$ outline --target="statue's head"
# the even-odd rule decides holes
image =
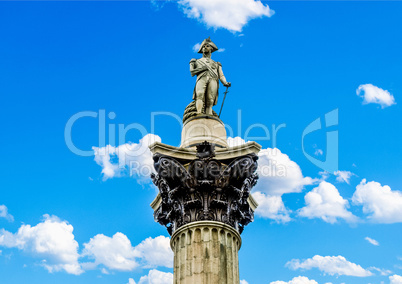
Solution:
[[[206,44],[207,45],[210,47],[211,51],[211,53],[217,51],[218,49],[216,45],[211,41],[210,37],[209,37],[202,42],[198,51],[198,53],[203,53],[203,48]]]

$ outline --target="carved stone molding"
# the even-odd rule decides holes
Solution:
[[[206,142],[197,146],[197,158],[188,163],[184,164],[170,156],[157,154],[153,156],[156,173],[151,176],[160,193],[161,203],[154,213],[155,220],[166,227],[171,236],[174,231],[184,225],[192,222],[205,220],[222,222],[229,225],[241,233],[246,225],[253,221],[254,213],[247,200],[251,189],[256,184],[258,177],[256,173],[258,156],[254,154],[249,154],[225,161],[219,161],[215,159],[214,145]]]

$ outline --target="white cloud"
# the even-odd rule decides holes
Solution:
[[[100,271],[104,274],[110,274],[107,269],[125,271],[130,271],[140,266],[143,268],[151,268],[159,266],[164,266],[169,268],[173,268],[173,254],[170,248],[170,238],[162,236],[154,238],[149,237],[133,248],[130,241],[124,234],[118,232],[112,238],[99,233],[88,242],[84,244],[84,248],[81,255],[78,252],[79,245],[75,239],[73,232],[73,226],[55,216],[44,215],[44,221],[35,226],[27,225],[22,225],[15,234],[0,228],[0,247],[17,248],[42,259],[40,264],[50,272],[66,271],[67,273],[79,275],[85,270],[94,269],[98,266],[103,266]],[[92,262],[79,262],[79,257],[83,258],[85,257],[95,260]]]
[[[337,170],[339,171],[335,171],[334,174],[336,177],[336,181],[341,182],[347,182],[345,183],[349,184],[350,179],[354,174],[352,172],[348,171],[341,171]]]
[[[135,284],[137,283],[133,280],[135,279],[129,278],[129,280],[127,284]]]
[[[10,214],[8,212],[8,208],[4,205],[0,205],[0,218],[4,218],[9,221],[12,222],[14,221],[14,217]]]
[[[259,152],[258,168],[259,180],[255,188],[256,191],[264,192],[268,195],[273,195],[280,196],[283,194],[288,193],[301,192],[304,186],[312,184],[315,180],[309,177],[304,177],[298,164],[290,159],[289,156],[283,153],[277,148],[269,148],[263,149]]]
[[[23,225],[19,228],[17,233],[13,234],[4,230],[0,230],[0,245],[7,247],[15,247],[26,252],[29,252],[36,256],[43,258],[42,265],[50,272],[54,272],[63,270],[68,273],[78,275],[84,272],[78,262],[79,255],[77,250],[79,246],[74,237],[73,232],[73,226],[55,216],[44,215],[44,221],[35,226],[27,225]]]
[[[82,256],[87,256],[90,258],[95,260],[94,265],[103,265],[108,268],[111,269],[123,271],[129,271],[139,266],[135,258],[139,257],[139,253],[135,251],[131,244],[130,240],[122,233],[118,232],[111,238],[102,234],[99,234],[92,238],[91,238],[89,242],[84,244],[84,248]]]
[[[326,222],[331,223],[337,222],[337,219],[340,218],[350,222],[355,222],[358,218],[346,209],[349,205],[348,201],[342,198],[339,192],[335,186],[323,180],[319,185],[311,191],[306,194],[305,197],[306,206],[298,210],[298,215],[300,216],[310,218],[320,218]]]
[[[290,159],[289,156],[283,153],[277,148],[267,148],[260,151],[258,155],[259,159],[257,172],[259,176],[258,182],[255,188],[256,191],[266,194],[268,196],[281,196],[287,193],[301,192],[304,186],[313,184],[316,180],[309,177],[304,177],[298,164]],[[229,147],[239,146],[247,143],[241,137],[228,137],[227,140]]]
[[[385,276],[386,276],[392,273],[390,270],[378,268],[376,267],[371,267],[368,269],[376,271],[380,273],[380,275]]]
[[[323,171],[319,172],[319,175],[321,175],[321,179],[319,180],[323,181],[327,180],[329,178],[330,174],[330,173],[326,171]]]
[[[390,274],[393,272],[391,270],[383,269],[379,269],[380,274],[383,276],[385,276]]]
[[[316,181],[309,177],[304,177],[298,164],[290,159],[289,156],[283,153],[277,148],[267,148],[260,151],[258,155],[259,159],[257,172],[259,176],[258,182],[254,190],[265,194],[268,196],[280,196],[287,193],[301,192],[304,186],[312,184]],[[229,147],[233,147],[242,145],[246,143],[241,137],[228,137],[227,140]]]
[[[149,271],[148,275],[142,276],[139,281],[138,284],[172,284],[173,282],[173,275],[174,274],[170,273],[163,272],[153,269]]]
[[[148,147],[155,142],[161,142],[161,139],[158,135],[148,134],[137,143],[127,143],[116,147],[109,145],[105,147],[93,147],[95,158],[96,163],[102,167],[103,180],[106,180],[110,178],[128,175],[136,177],[139,183],[150,182],[149,175],[154,172],[152,154]]]
[[[250,284],[245,280],[240,280],[240,284]]]
[[[155,238],[147,238],[135,247],[132,246],[130,240],[122,233],[118,232],[113,237],[109,237],[102,234],[98,234],[87,243],[84,244],[84,249],[82,255],[94,260],[94,262],[85,263],[83,266],[88,269],[93,269],[100,265],[107,267],[108,269],[124,271],[130,271],[140,266],[144,268],[148,268],[160,266],[173,267],[173,254],[170,248],[170,239],[163,236],[159,236]]]
[[[314,143],[313,147],[315,150],[314,154],[317,156],[322,156],[324,153],[322,149],[319,149],[317,145],[315,144]]]
[[[390,187],[386,185],[384,186],[377,182],[367,182],[364,178],[356,188],[356,190],[352,198],[353,203],[359,205],[363,205],[363,212],[370,215],[367,217],[374,222],[383,223],[393,223],[402,222],[402,192],[398,191],[392,191]]]
[[[363,98],[363,104],[367,104],[372,103],[380,104],[382,109],[383,108],[388,107],[394,104],[396,104],[393,95],[391,94],[386,90],[384,90],[371,84],[363,84],[358,87],[356,91],[357,95]]]
[[[342,256],[325,256],[315,255],[314,257],[301,261],[298,259],[294,259],[287,263],[286,266],[293,270],[301,269],[305,270],[309,270],[313,268],[317,268],[318,269],[326,274],[333,275],[344,275],[351,276],[364,277],[374,275],[368,270],[364,269],[359,265],[348,261]]]
[[[192,48],[193,52],[197,53],[201,45],[201,43],[196,43]],[[225,48],[221,48],[221,47],[216,51],[219,52],[224,52],[225,50]]]
[[[371,244],[377,246],[379,246],[379,242],[376,240],[369,237],[365,237],[365,241],[366,240]]]
[[[316,149],[314,154],[317,156],[322,156],[323,154],[323,150],[321,149]]]
[[[201,45],[201,43],[196,43],[192,48],[193,52],[197,53]]]
[[[402,284],[402,276],[395,274],[389,277],[390,283],[391,284]]]
[[[266,218],[272,219],[278,222],[288,222],[292,219],[289,216],[290,211],[285,206],[282,200],[281,196],[286,193],[301,192],[304,186],[311,184],[316,181],[309,177],[304,177],[299,166],[286,155],[276,148],[268,148],[260,151],[258,155],[259,156],[257,172],[259,176],[258,182],[254,189],[253,197],[254,197],[259,205],[256,210],[256,215]],[[231,147],[244,144],[246,142],[238,136],[234,138],[228,138],[228,143]]]
[[[153,8],[157,11],[161,10],[165,5],[167,3],[171,1],[169,0],[165,1],[155,0],[150,0],[150,2],[152,6],[152,8]]]
[[[282,281],[278,281],[270,282],[270,284],[317,284],[319,283],[314,280],[311,280],[306,277],[302,276],[297,276],[299,277],[294,277],[293,279],[288,282]]]
[[[350,182],[350,178],[355,175],[355,174],[349,171],[336,171],[333,173],[336,178],[336,181],[342,183],[342,182],[346,182],[348,185]],[[321,174],[321,180],[326,180],[330,177],[330,173],[326,171],[319,172],[320,176]]]
[[[229,137],[227,138],[227,142],[229,147],[233,147],[242,145],[246,143],[245,140],[238,136],[236,137]]]
[[[249,0],[180,0],[178,2],[179,6],[187,16],[187,17],[196,19],[204,23],[209,27],[215,28],[223,28],[233,32],[240,32],[245,25],[251,20],[255,18],[270,17],[274,14],[274,11],[270,9],[268,5],[261,4],[261,1]]]
[[[275,220],[275,221],[285,223],[290,221],[291,219],[289,216],[290,211],[286,208],[282,200],[281,196],[271,196],[264,193],[259,192],[255,192],[252,194],[258,204],[258,206],[255,212],[258,216]]]
[[[135,251],[139,254],[139,256],[143,261],[143,267],[148,268],[160,266],[171,268],[173,267],[173,253],[170,247],[170,238],[162,236],[157,236],[159,237],[153,238],[149,237],[143,241],[135,247]]]

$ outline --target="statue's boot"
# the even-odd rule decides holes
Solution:
[[[196,102],[196,106],[197,114],[201,114],[203,109],[203,104],[204,106],[203,100],[199,99],[197,99]]]

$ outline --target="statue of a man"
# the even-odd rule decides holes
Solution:
[[[231,83],[227,82],[222,70],[221,64],[212,60],[211,57],[212,52],[219,50],[216,45],[208,38],[202,42],[198,52],[203,54],[203,57],[199,59],[191,59],[190,64],[190,71],[192,76],[197,75],[196,85],[194,89],[193,98],[196,102],[197,115],[203,113],[204,106],[205,104],[205,113],[208,115],[212,115],[212,107],[217,104],[218,99],[219,79],[225,87],[230,87]]]

